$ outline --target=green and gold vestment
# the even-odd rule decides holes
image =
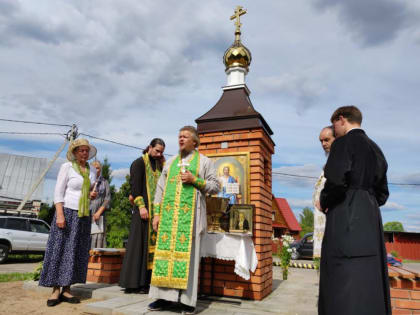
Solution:
[[[154,205],[155,214],[160,214],[160,220],[155,251],[155,255],[152,274],[151,285],[159,287],[164,287],[178,289],[186,289],[188,281],[191,250],[196,202],[197,189],[202,189],[205,185],[205,180],[198,178],[200,166],[200,155],[196,150],[190,160],[187,169],[193,174],[195,179],[193,184],[183,184],[181,180],[181,158],[179,155],[174,159],[169,168],[162,200],[160,204]]]

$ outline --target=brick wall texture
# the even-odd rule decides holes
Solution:
[[[392,314],[395,315],[399,314],[404,315],[420,314],[420,278],[412,279],[406,279],[398,277],[390,278],[391,298]]]
[[[123,251],[122,253],[117,253],[114,255],[106,254],[108,255],[95,254],[91,253],[89,260],[88,266],[87,279],[88,282],[105,283],[109,283],[110,284],[119,282],[120,272],[124,255]]]
[[[203,155],[240,152],[250,152],[250,202],[255,205],[255,211],[253,219],[253,238],[258,260],[257,268],[250,280],[245,280],[234,273],[234,262],[205,258],[201,266],[203,270],[200,282],[203,293],[261,300],[272,291],[272,243],[271,239],[272,231],[272,156],[274,152],[274,144],[271,139],[262,129],[253,129],[208,133],[200,134],[200,145],[199,150]],[[213,264],[214,277],[210,276]]]

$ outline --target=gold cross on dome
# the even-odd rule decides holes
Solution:
[[[240,22],[240,16],[241,16],[247,13],[247,10],[243,10],[243,7],[241,6],[237,6],[234,12],[234,16],[233,14],[230,18],[230,20],[232,20],[236,19],[235,24],[236,28],[236,32],[240,32],[240,28],[242,25]]]
[[[180,241],[182,245],[186,240],[186,237],[184,233],[183,233],[180,238]]]
[[[163,242],[166,242],[168,239],[168,235],[165,233],[164,233],[161,238]]]
[[[184,206],[180,209],[184,211],[184,213],[188,213],[186,212],[190,211],[190,207],[188,205],[184,204]]]

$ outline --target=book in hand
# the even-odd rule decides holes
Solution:
[[[99,220],[95,221],[92,217],[91,232],[91,234],[96,234],[103,233],[104,231],[104,220],[103,216],[100,216]]]

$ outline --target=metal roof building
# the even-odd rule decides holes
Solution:
[[[47,167],[47,159],[0,153],[0,200],[20,200],[24,198],[33,185],[38,179],[42,172]],[[29,200],[42,200],[43,190],[44,179],[40,184]]]

